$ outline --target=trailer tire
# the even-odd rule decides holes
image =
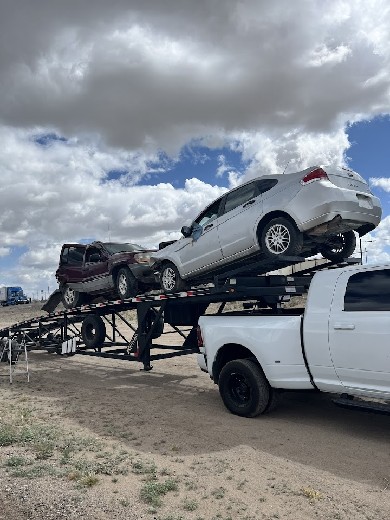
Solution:
[[[244,417],[254,417],[265,412],[269,404],[271,395],[270,387],[260,367],[253,361],[249,359],[239,359],[228,362],[223,368],[219,377],[219,388],[220,394],[225,405],[231,413]]]
[[[105,324],[103,320],[100,316],[93,314],[86,316],[82,323],[81,330],[81,336],[84,343],[87,348],[95,349],[101,347],[103,343],[106,336],[106,328]]]

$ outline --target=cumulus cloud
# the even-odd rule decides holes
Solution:
[[[3,152],[0,157],[1,180],[0,185],[1,208],[0,213],[0,254],[4,259],[15,248],[24,246],[28,249],[20,258],[18,264],[0,273],[2,284],[14,284],[16,278],[28,288],[39,282],[39,286],[55,285],[54,275],[62,243],[84,240],[108,240],[139,243],[148,247],[156,247],[159,241],[178,237],[181,226],[193,219],[201,209],[227,189],[210,185],[195,178],[185,180],[183,189],[175,189],[170,183],[162,183],[152,186],[135,184],[137,178],[148,173],[150,160],[153,165],[156,157],[115,150],[103,151],[87,141],[76,140],[55,140],[47,147],[36,143],[38,132],[18,131],[3,127],[0,131]],[[107,178],[112,170],[129,172],[112,179]]]
[[[378,187],[383,189],[384,191],[389,192],[390,192],[390,179],[388,178],[370,178],[370,185],[374,187]]]
[[[0,156],[0,256],[4,259],[17,247],[28,248],[16,269],[32,287],[41,274],[46,280],[54,270],[61,242],[85,238],[107,238],[140,241],[149,246],[169,237],[176,237],[178,228],[224,190],[190,177],[179,190],[167,182],[163,174],[178,160],[183,146],[228,147],[241,154],[246,171],[238,171],[223,158],[215,172],[229,187],[260,174],[287,173],[317,163],[346,164],[349,144],[345,129],[348,123],[390,112],[390,6],[388,0],[305,0],[269,2],[254,0],[177,1],[95,0],[92,10],[86,2],[45,0],[39,2],[3,0],[0,21],[0,137],[3,146]],[[376,179],[372,185],[387,189],[387,179]]]
[[[130,149],[153,147],[177,152],[189,139],[222,130],[228,135],[238,129],[314,132],[328,132],[340,128],[340,119],[349,120],[357,114],[376,113],[389,108],[389,44],[390,8],[387,0],[370,0],[316,2],[282,0],[276,4],[270,2],[221,0],[211,3],[203,1],[135,2],[115,1],[108,6],[102,1],[95,2],[93,10],[74,0],[63,5],[56,1],[33,3],[21,0],[16,10],[14,2],[7,0],[3,3],[0,32],[2,46],[5,50],[0,66],[1,83],[0,114],[6,123],[14,125],[55,125],[64,133],[97,132],[113,145]]]

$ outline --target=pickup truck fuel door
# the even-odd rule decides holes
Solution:
[[[357,273],[345,272],[341,274],[337,281],[330,313],[329,326],[329,349],[335,370],[341,382],[345,387],[353,389],[355,393],[359,393],[359,389],[369,390],[374,395],[390,395],[390,269],[373,269],[370,265],[370,270],[365,270],[362,266],[362,271]]]

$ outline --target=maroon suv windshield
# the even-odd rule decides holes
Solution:
[[[143,247],[135,244],[125,243],[103,243],[104,248],[111,254],[113,254],[121,252],[137,252],[143,251],[147,250]]]

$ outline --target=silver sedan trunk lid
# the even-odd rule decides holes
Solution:
[[[346,168],[338,167],[323,167],[327,174],[329,179],[332,183],[338,187],[364,193],[371,194],[371,192],[367,183],[360,175],[352,170]]]

